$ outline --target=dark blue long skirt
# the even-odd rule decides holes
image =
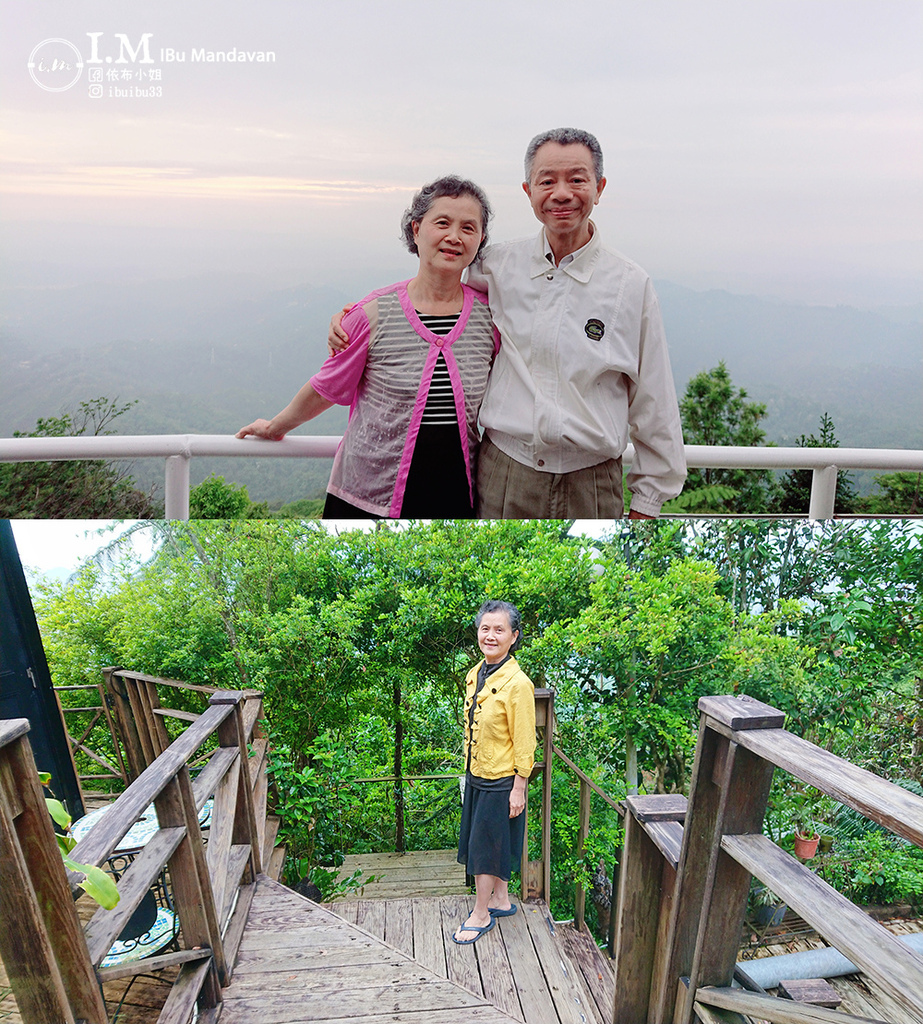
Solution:
[[[480,780],[489,783],[490,788],[480,788],[468,775],[465,788],[457,861],[466,866],[467,875],[488,874],[509,881],[511,872],[520,868],[525,832],[526,816],[523,812],[514,818],[509,818],[509,799],[514,777],[500,780]]]

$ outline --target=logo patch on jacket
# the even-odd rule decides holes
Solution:
[[[584,329],[588,338],[595,341],[601,340],[605,332],[605,325],[600,319],[592,318],[587,321]]]

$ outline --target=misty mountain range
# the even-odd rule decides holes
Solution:
[[[37,420],[101,395],[139,403],[117,421],[118,433],[230,433],[257,416],[270,416],[283,406],[325,358],[327,326],[331,313],[369,289],[360,286],[279,288],[248,275],[217,275],[183,279],[45,287],[6,286],[0,290],[0,435],[32,430]],[[818,433],[821,414],[831,414],[841,446],[923,448],[923,345],[923,305],[875,310],[800,305],[715,290],[700,292],[663,280],[657,283],[678,394],[691,376],[724,360],[735,384],[767,406],[766,439],[786,446],[802,434]],[[291,460],[226,460],[194,460],[194,483],[213,472],[247,485],[253,498],[290,500],[318,493],[326,482],[330,463],[295,466]],[[298,433],[341,433],[346,423],[346,409],[331,409]],[[163,483],[160,460],[135,465],[135,479]]]

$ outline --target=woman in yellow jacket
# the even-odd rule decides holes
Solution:
[[[476,903],[466,922],[452,935],[457,944],[471,944],[496,925],[496,917],[513,915],[517,909],[510,901],[508,886],[512,867],[519,861],[524,843],[526,787],[533,767],[535,743],[534,685],[510,654],[518,645],[521,635],[521,616],[515,605],[492,599],[483,604],[476,618],[478,642],[485,659],[467,674],[464,713],[466,776],[458,859],[475,879]]]

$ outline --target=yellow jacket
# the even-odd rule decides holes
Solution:
[[[483,661],[470,670],[466,678],[466,695],[464,707],[464,757],[467,766],[469,745],[471,749],[471,773],[482,778],[497,779],[515,774],[528,779],[533,765],[536,740],[535,721],[534,685],[512,657],[488,677],[477,699],[473,728],[469,731],[469,714],[477,683],[477,675]]]

